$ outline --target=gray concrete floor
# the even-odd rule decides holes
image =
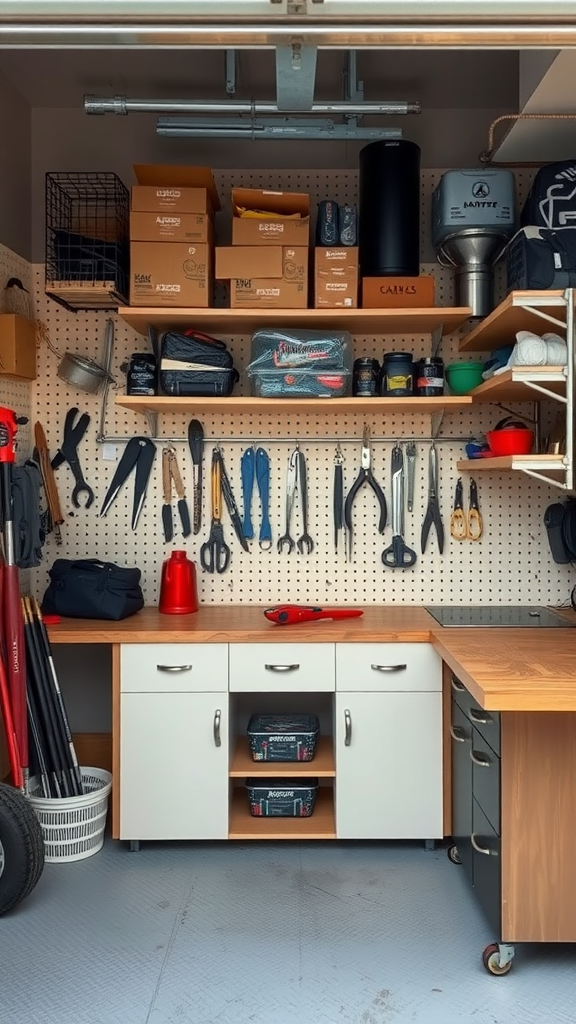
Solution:
[[[108,839],[103,850],[81,863],[48,865],[35,891],[16,911],[0,920],[0,1024],[353,1024],[574,1024],[576,1017],[576,946],[519,946],[511,975],[497,979],[487,974],[480,962],[482,948],[494,939],[457,866],[450,864],[444,849],[426,853],[420,844],[322,843],[143,844],[140,854]]]

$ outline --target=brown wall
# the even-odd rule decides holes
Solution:
[[[31,255],[31,216],[30,201],[31,179],[31,111],[29,105],[0,72],[0,242],[28,260]]]

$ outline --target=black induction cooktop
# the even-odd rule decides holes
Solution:
[[[553,628],[557,627],[568,628],[573,624],[545,607],[488,606],[475,607],[457,606],[438,606],[425,608],[443,627],[532,627]]]

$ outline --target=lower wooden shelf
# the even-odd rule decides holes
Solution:
[[[256,762],[252,760],[246,737],[238,738],[231,761],[231,765],[229,773],[230,777],[243,778],[260,775],[262,776],[283,778],[296,776],[315,777],[334,777],[336,773],[332,736],[320,736],[316,747],[314,759],[309,762]]]
[[[457,469],[470,472],[509,471],[515,471],[519,470],[540,472],[545,471],[551,474],[557,474],[559,478],[565,473],[565,455],[545,455],[518,455],[457,461]]]
[[[271,817],[254,817],[250,814],[247,795],[244,787],[240,787],[233,792],[230,810],[229,831],[229,839],[250,840],[313,840],[336,839],[334,796],[332,787],[319,787],[313,813],[309,818]]]

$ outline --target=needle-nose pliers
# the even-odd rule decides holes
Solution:
[[[384,493],[372,474],[369,428],[364,426],[361,456],[361,464],[358,476],[347,495],[344,508],[344,517],[346,528],[348,532],[348,561],[352,559],[353,534],[352,519],[352,508],[355,497],[362,486],[366,483],[372,488],[379,504],[380,514],[378,526],[378,531],[381,535],[385,530],[387,519],[387,505]]]

